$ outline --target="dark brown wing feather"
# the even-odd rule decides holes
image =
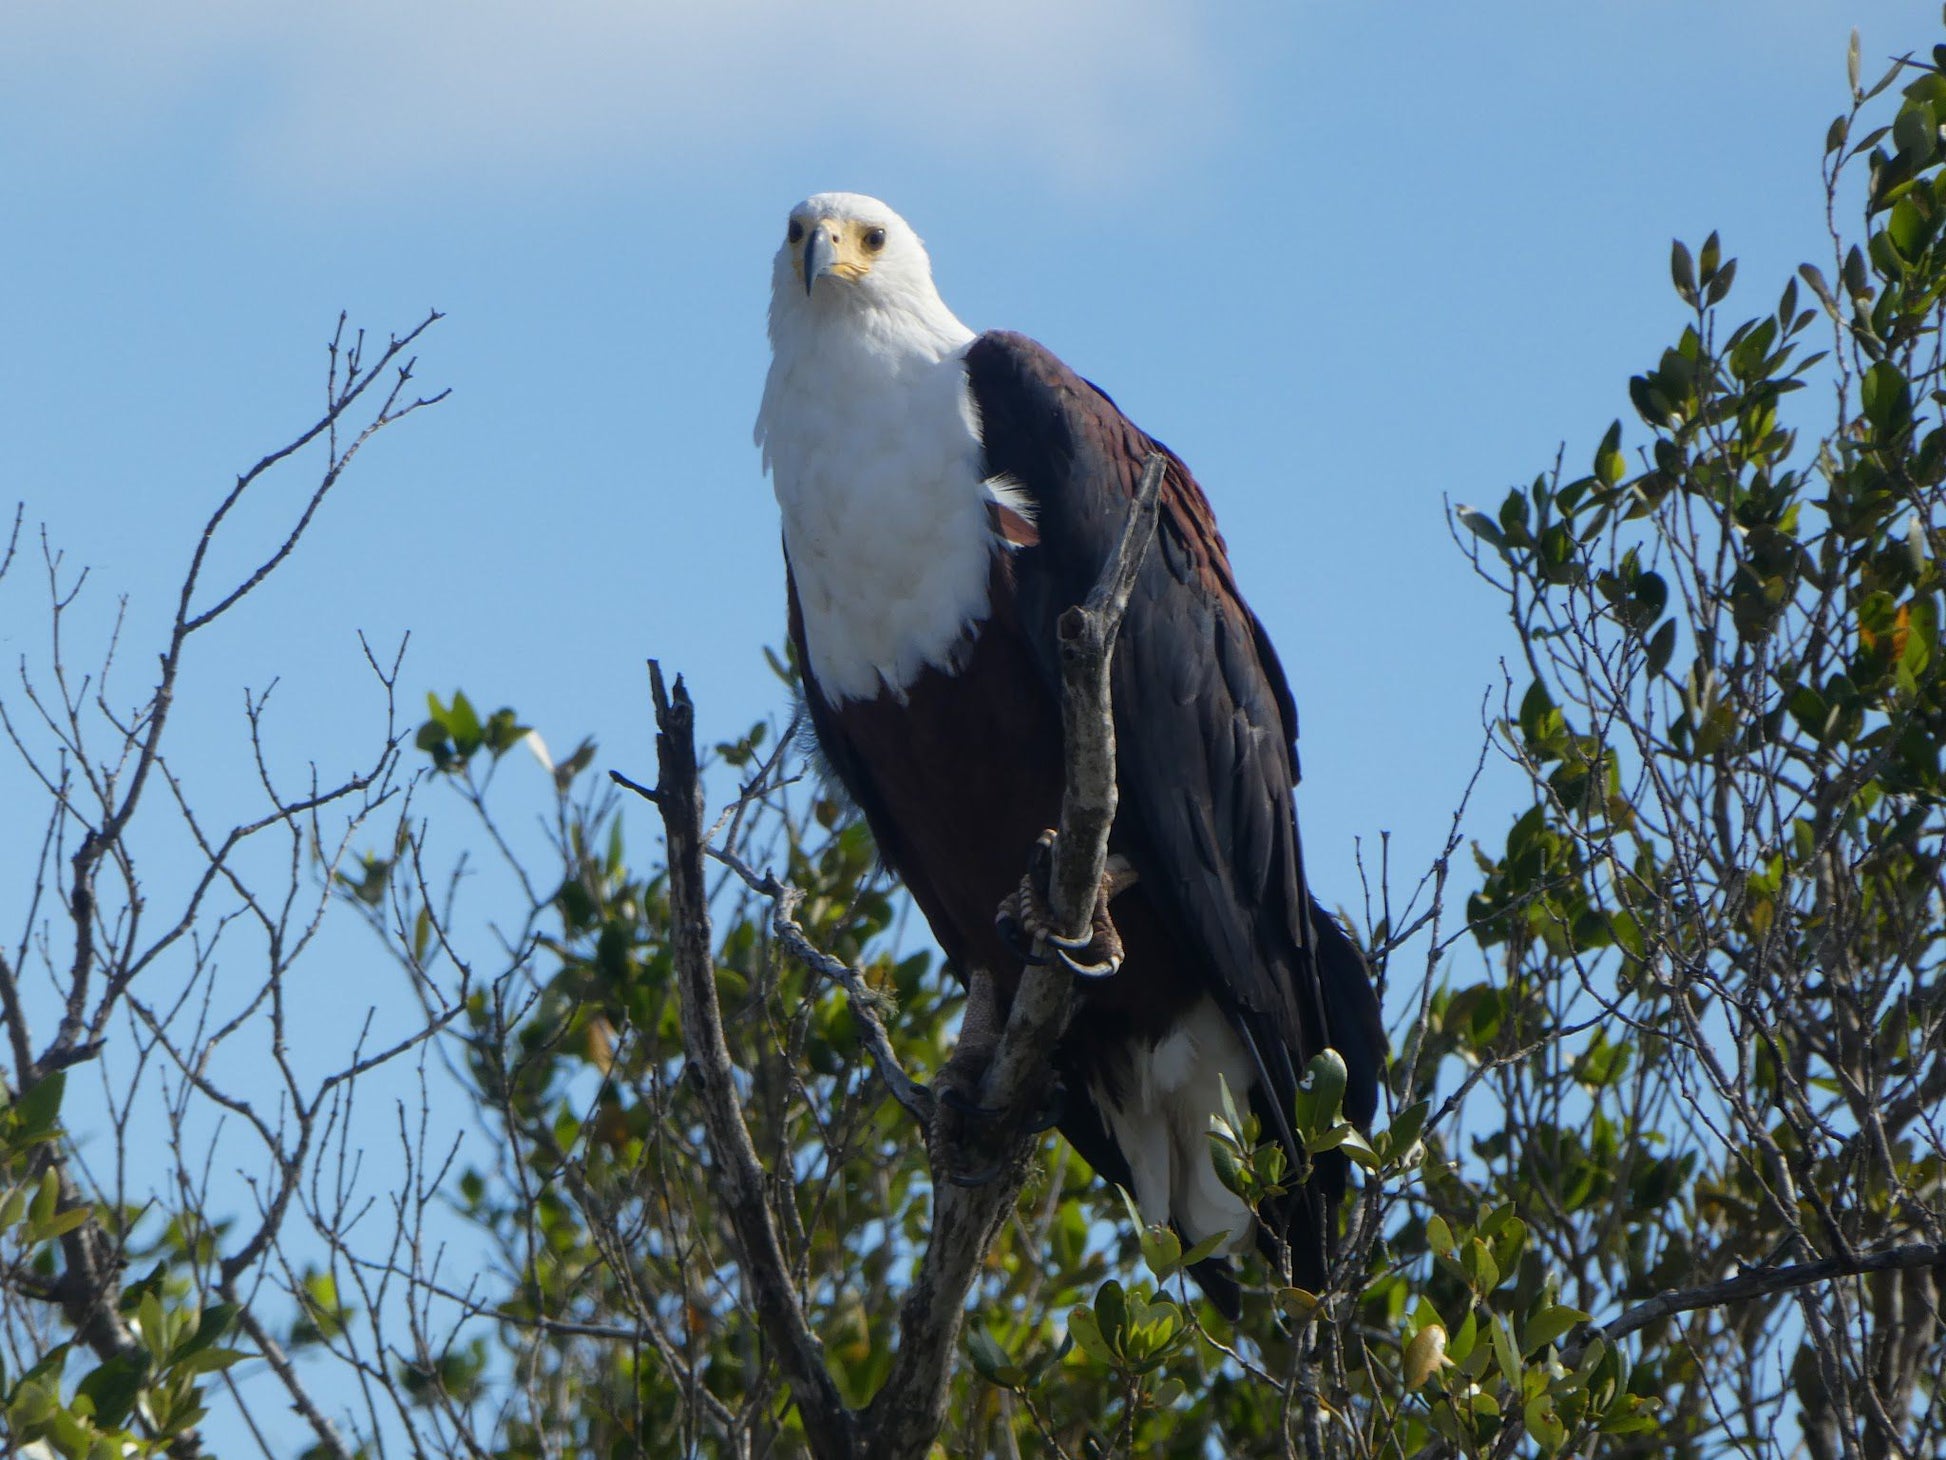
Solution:
[[[1055,626],[1061,611],[1085,597],[1118,537],[1143,464],[1152,449],[1168,454],[1156,544],[1137,578],[1113,668],[1122,805],[1116,837],[1185,947],[1202,953],[1201,977],[1255,1049],[1280,1118],[1294,1094],[1297,1069],[1327,1044],[1339,1050],[1348,1066],[1347,1112],[1362,1123],[1372,1117],[1386,1047],[1375,998],[1357,951],[1307,891],[1293,806],[1296,712],[1285,677],[1260,623],[1242,601],[1207,499],[1181,461],[1129,422],[1109,398],[1032,340],[994,332],[977,339],[966,357],[990,472],[1018,480],[1034,503],[1038,545],[1016,551],[1013,565],[1020,620],[1050,686],[1058,679]]]
[[[1058,1055],[1068,1089],[1062,1132],[1105,1179],[1129,1185],[1129,1165],[1088,1095],[1107,1051],[1090,1044],[1156,1038],[1206,989],[1228,1014],[1256,1061],[1263,1118],[1288,1138],[1288,1114],[1302,1063],[1329,1042],[1347,1059],[1347,1111],[1362,1122],[1372,1115],[1385,1046],[1375,1001],[1359,954],[1307,892],[1290,793],[1297,777],[1295,704],[1262,626],[1240,598],[1207,501],[1182,463],[1170,455],[1157,541],[1136,584],[1114,664],[1121,801],[1114,846],[1137,865],[1143,884],[1116,904],[1130,958],[1119,977],[1088,989],[1089,1016],[1076,1022]],[[806,704],[827,763],[867,816],[886,862],[900,873],[951,961],[992,969],[1008,996],[1018,972],[993,932],[992,913],[1020,875],[1036,832],[1057,818],[1061,773],[1055,621],[1089,591],[1121,530],[1134,485],[1153,443],[1101,394],[1028,339],[996,333],[977,340],[966,359],[991,473],[1014,477],[1036,503],[1033,522],[997,523],[992,609],[951,671],[926,670],[904,695],[835,704],[826,700],[812,670],[793,584],[790,630],[804,674]],[[1344,1163],[1334,1152],[1318,1162],[1319,1179],[1289,1204],[1284,1222],[1303,1285],[1321,1282],[1330,1207],[1344,1187]],[[1239,1298],[1227,1263],[1213,1258],[1194,1274],[1232,1318]]]

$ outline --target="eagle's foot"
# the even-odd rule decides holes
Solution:
[[[963,1120],[990,1120],[999,1118],[1005,1111],[978,1103],[975,1097],[977,1090],[971,1095],[954,1086],[940,1087],[940,1082],[936,1081],[935,1086],[938,1105],[952,1111]]]
[[[1027,1133],[1038,1134],[1057,1126],[1066,1112],[1066,1090],[1064,1084],[1057,1077],[1038,1110],[1029,1117],[1024,1129]]]
[[[940,1174],[951,1184],[962,1187],[984,1186],[1001,1176],[1014,1156],[1005,1148],[1012,1145],[1012,1128],[1005,1111],[983,1105],[957,1087],[943,1086],[936,1080],[936,1136]],[[1066,1110],[1065,1088],[1057,1081],[1037,1108],[1024,1118],[1018,1128],[1023,1135],[1037,1135],[1058,1125]]]
[[[936,1172],[951,1184],[967,1187],[984,1185],[998,1178],[1022,1152],[1018,1135],[1039,1133],[1058,1123],[1065,1110],[1064,1091],[1057,1080],[1036,1109],[1023,1115],[985,1103],[985,1078],[997,1045],[997,1019],[989,1004],[990,979],[982,973],[973,977],[959,1045],[932,1082],[935,1101],[931,1144]]]
[[[1120,855],[1110,855],[1095,903],[1089,934],[1080,940],[1064,937],[1057,929],[1048,900],[1056,831],[1050,829],[1042,831],[1030,856],[1028,870],[1017,890],[1002,901],[996,916],[996,930],[1007,948],[1028,965],[1046,962],[1036,951],[1037,944],[1050,950],[1075,975],[1086,978],[1109,977],[1118,971],[1124,959],[1124,946],[1109,911],[1110,900],[1138,880],[1132,867]]]
[[[934,1078],[935,1109],[931,1144],[936,1172],[951,1183],[964,1186],[984,1185],[997,1177],[1005,1165],[995,1136],[1005,1112],[986,1104],[982,1098],[985,1079],[1004,1027],[1004,1017],[992,975],[984,968],[968,969],[968,1000],[955,1050]]]
[[[971,1187],[984,1185],[998,1178],[1005,1166],[1005,1157],[997,1137],[1005,1112],[981,1102],[983,1080],[991,1050],[973,1051],[972,1056],[963,1043],[935,1078],[934,1148],[938,1173],[954,1186]]]

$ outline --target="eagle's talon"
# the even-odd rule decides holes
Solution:
[[[1026,966],[1040,966],[1047,960],[1035,953],[1032,936],[1027,931],[1013,906],[1018,894],[1004,902],[995,922],[995,930],[1007,952]]]
[[[944,1090],[936,1091],[936,1103],[966,1118],[981,1119],[995,1119],[1004,1113],[1000,1110],[980,1104],[956,1085],[949,1085]]]
[[[1078,977],[1092,979],[1111,977],[1119,971],[1123,960],[1119,953],[1111,954],[1097,961],[1083,961],[1073,956],[1064,948],[1056,948],[1056,957],[1073,974]],[[1079,946],[1082,952],[1094,946],[1094,940]]]
[[[1065,1086],[1057,1080],[1049,1092],[1040,1109],[1030,1116],[1023,1128],[1029,1134],[1039,1134],[1058,1125],[1065,1114],[1067,1094]]]
[[[1005,1166],[1003,1161],[976,1172],[964,1173],[949,1170],[945,1173],[946,1179],[952,1185],[963,1188],[975,1188],[989,1184],[1000,1176]]]
[[[1051,881],[1054,849],[1060,835],[1055,828],[1045,828],[1039,834],[1029,854],[1027,874],[1038,884],[1045,885]]]
[[[995,922],[996,931],[1011,954],[1030,967],[1049,961],[1035,952],[1038,947],[1048,949],[1078,978],[1110,977],[1119,971],[1124,957],[1122,941],[1109,913],[1109,901],[1137,879],[1124,858],[1112,855],[1104,873],[1088,932],[1079,938],[1064,936],[1054,924],[1048,890],[1057,831],[1042,830],[1029,854],[1027,871],[1018,888],[1000,903]]]

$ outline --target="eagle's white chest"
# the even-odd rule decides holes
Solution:
[[[946,666],[967,628],[987,615],[990,560],[994,548],[982,471],[984,459],[960,348],[936,358],[895,357],[874,351],[810,351],[774,371],[765,395],[762,436],[778,502],[813,672],[827,697],[852,700],[905,689],[927,665]]]

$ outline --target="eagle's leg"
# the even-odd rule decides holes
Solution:
[[[978,1129],[999,1118],[1004,1112],[983,1105],[980,1099],[985,1075],[997,1048],[1006,1021],[995,980],[990,970],[972,965],[966,969],[967,1000],[955,1049],[935,1078],[935,1148],[940,1154],[940,1171],[949,1181],[962,1186],[983,1185],[999,1176],[1002,1162],[976,1167],[972,1164],[973,1146],[987,1144],[976,1139]]]
[[[966,970],[967,1000],[955,1049],[934,1080],[934,1090],[939,1104],[964,1116],[995,1117],[1002,1113],[984,1106],[979,1101],[984,1076],[997,1048],[1006,1021],[993,975],[984,968],[970,967]]]
[[[935,1098],[935,1147],[943,1156],[939,1167],[948,1180],[959,1186],[980,1186],[997,1178],[1005,1167],[1005,1154],[978,1167],[969,1159],[977,1152],[991,1156],[992,1134],[1008,1113],[981,1103],[984,1080],[1007,1022],[993,974],[983,968],[969,967],[966,971],[968,997],[955,1050],[933,1081]],[[1021,1129],[1034,1134],[1052,1127],[1061,1117],[1063,1093],[1057,1081],[1045,1106],[1026,1119]]]
[[[1137,881],[1139,876],[1127,859],[1116,853],[1108,857],[1087,938],[1077,941],[1064,938],[1056,929],[1048,901],[1053,847],[1058,834],[1051,829],[1042,832],[1030,857],[1029,868],[1018,889],[1002,902],[996,916],[996,928],[1005,944],[1026,962],[1037,962],[1033,948],[1037,939],[1044,941],[1070,970],[1080,977],[1106,977],[1118,971],[1124,956],[1122,940],[1110,914],[1110,901]]]

